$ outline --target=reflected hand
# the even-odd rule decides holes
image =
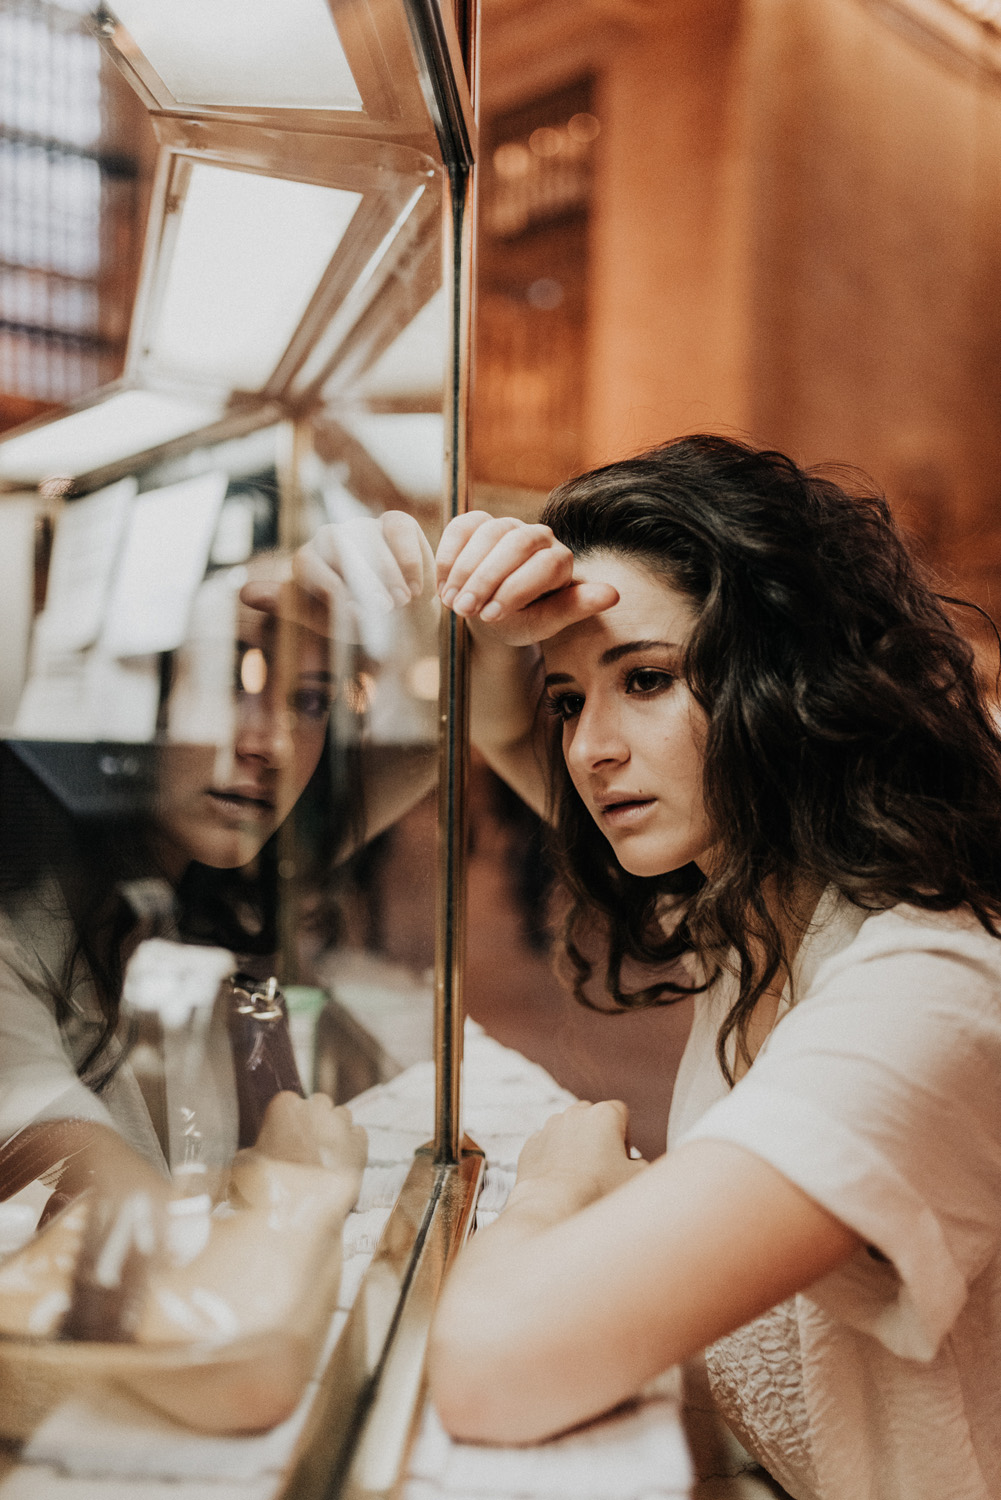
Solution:
[[[574,554],[555,538],[549,526],[526,523],[510,517],[496,518],[480,510],[454,518],[444,531],[436,559],[438,591],[444,605],[471,622],[477,635],[485,634],[479,627],[488,627],[489,634],[510,646],[526,646],[546,640],[571,625],[611,607],[618,601],[618,592],[608,584],[574,582]]]
[[[627,1137],[629,1108],[619,1100],[597,1103],[577,1102],[567,1110],[551,1117],[541,1129],[527,1140],[519,1158],[516,1183],[509,1200],[511,1204],[527,1202],[553,1208],[559,1218],[574,1212],[601,1198],[646,1168],[647,1162],[630,1158]]]
[[[360,1174],[367,1161],[367,1137],[364,1129],[354,1124],[349,1110],[345,1106],[335,1107],[327,1094],[315,1093],[306,1100],[291,1092],[280,1092],[269,1102],[254,1149],[259,1153],[277,1160]]]
[[[406,512],[388,511],[378,518],[361,517],[321,527],[293,556],[290,580],[250,580],[241,590],[241,600],[250,607],[289,619],[320,635],[357,639],[357,617],[362,610],[385,614],[415,603],[432,601],[433,555],[419,523]]]

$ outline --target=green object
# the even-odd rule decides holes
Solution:
[[[326,1003],[327,995],[323,988],[303,985],[287,985],[283,989],[289,1015],[318,1015]]]

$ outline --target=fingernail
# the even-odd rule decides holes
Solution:
[[[407,587],[401,586],[397,586],[392,589],[392,597],[396,604],[401,607],[408,605],[411,601],[412,597],[411,591]]]
[[[455,588],[446,588],[441,595],[442,602],[446,608],[451,606],[456,597],[457,591]]]
[[[498,603],[492,602],[487,605],[480,613],[480,619],[485,622],[489,622],[499,617],[501,613],[501,607]]]
[[[455,601],[453,608],[456,614],[464,615],[473,611],[476,605],[476,598],[472,593],[467,591],[461,594]]]

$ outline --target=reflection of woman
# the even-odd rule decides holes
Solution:
[[[119,1011],[124,966],[142,931],[129,895],[139,881],[158,876],[174,893],[173,935],[222,944],[243,954],[268,952],[274,940],[261,890],[275,867],[270,840],[312,779],[329,771],[322,761],[333,692],[329,638],[358,607],[357,582],[396,605],[420,599],[430,552],[413,519],[393,515],[324,530],[294,560],[292,581],[256,569],[239,606],[235,641],[236,685],[232,716],[219,703],[217,717],[231,726],[227,744],[168,743],[161,748],[156,793],[149,815],[123,823],[73,818],[6,747],[0,763],[0,1145],[28,1126],[32,1132],[31,1164],[70,1195],[99,1175],[143,1181],[166,1170],[161,1149],[136,1081],[121,1055]],[[178,653],[170,719],[185,723],[184,698],[200,675],[195,638]],[[368,833],[400,810],[398,789],[373,788],[365,822]],[[334,582],[318,594],[300,586],[319,562]],[[346,817],[335,836],[345,852],[360,832]],[[0,1195],[18,1184],[3,1181],[0,1160]]]
[[[996,733],[979,699],[970,653],[904,549],[882,502],[725,439],[697,436],[572,481],[550,499],[541,528],[474,515],[452,522],[438,554],[441,598],[474,624],[482,744],[497,768],[540,809],[550,799],[557,847],[574,900],[565,947],[579,991],[591,974],[581,938],[596,923],[607,938],[606,988],[616,1006],[664,1003],[694,987],[697,1013],[672,1102],[668,1153],[650,1165],[629,1159],[622,1104],[576,1105],[527,1143],[507,1211],[465,1251],[445,1295],[434,1342],[431,1382],[447,1426],[470,1439],[534,1440],[610,1408],[661,1370],[704,1349],[717,1402],[738,1433],[797,1500],[934,1500],[1001,1495],[1001,942],[1001,756]],[[558,742],[551,778],[542,776],[536,708],[540,691]]]

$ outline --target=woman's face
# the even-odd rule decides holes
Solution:
[[[610,583],[620,592],[614,607],[572,626],[543,644],[547,704],[562,723],[564,758],[574,786],[623,867],[637,876],[655,876],[694,862],[705,870],[714,843],[702,791],[706,719],[681,673],[684,648],[696,617],[688,599],[638,562],[603,550],[586,555],[575,567],[575,579]]]
[[[221,869],[247,865],[289,813],[317,767],[323,749],[331,697],[328,643],[311,632],[289,625],[240,603],[237,608],[235,655],[232,637],[221,647],[227,654],[231,705],[229,743],[221,744],[174,743],[164,747],[156,813],[162,855],[170,873],[178,876],[192,859]]]

